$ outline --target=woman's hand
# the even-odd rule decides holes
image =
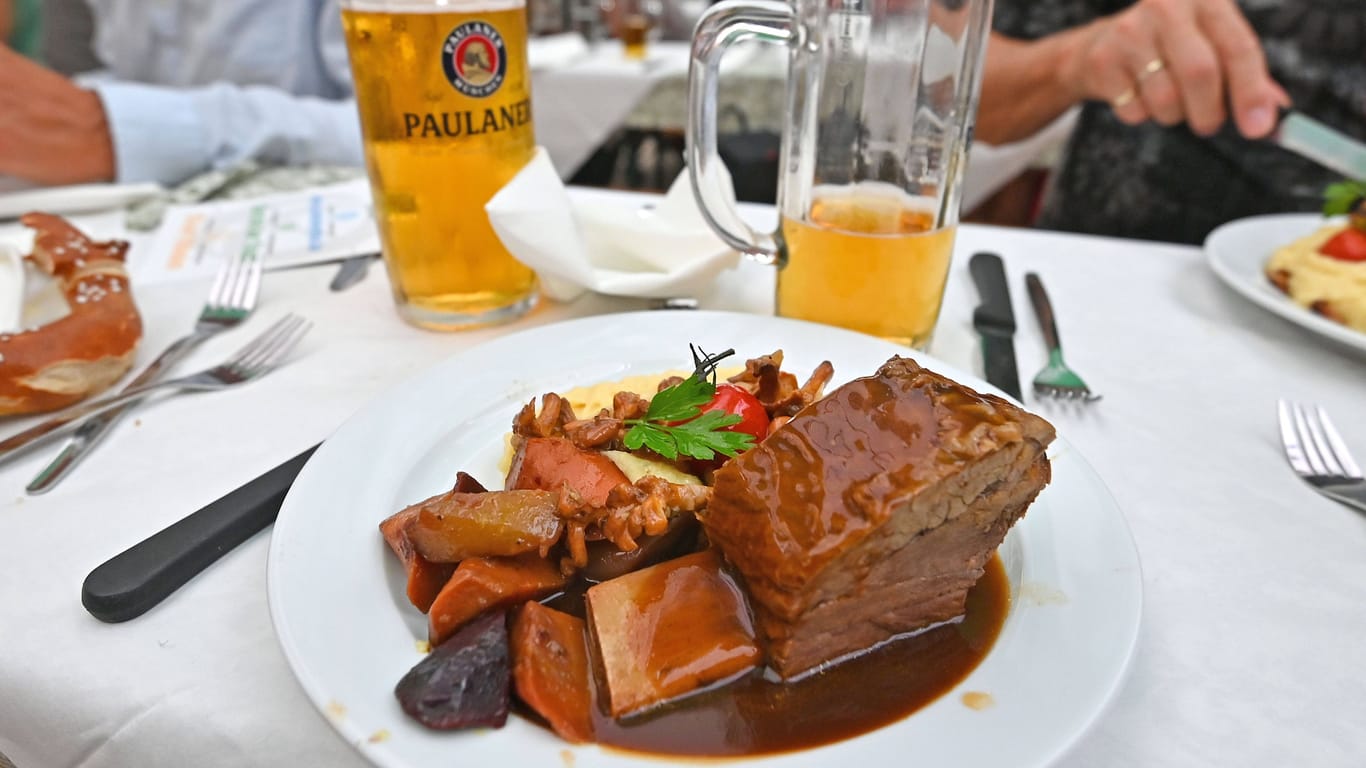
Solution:
[[[1167,126],[1186,122],[1194,132],[1205,136],[1216,132],[1231,115],[1243,136],[1260,139],[1275,128],[1278,107],[1291,103],[1283,89],[1270,77],[1259,39],[1232,0],[1141,0],[1124,11],[1096,21],[1079,30],[1059,74],[1077,101],[1096,100],[1109,102],[1120,119],[1133,125],[1150,119]]]
[[[102,102],[94,92],[81,88],[70,80],[29,60],[0,43],[0,175],[11,175],[41,184],[69,184],[112,180],[115,169],[113,144]]]

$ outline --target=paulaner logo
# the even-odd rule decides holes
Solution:
[[[481,21],[469,21],[458,26],[449,34],[442,47],[442,60],[446,77],[458,91],[466,96],[482,98],[490,95],[497,91],[503,82],[507,68],[506,53],[502,36],[491,24]]]

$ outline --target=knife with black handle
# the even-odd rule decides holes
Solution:
[[[979,252],[970,257],[969,268],[982,301],[973,313],[973,325],[982,338],[985,374],[988,381],[1017,400],[1023,401],[1013,344],[1016,325],[1003,263],[999,255],[988,252]]]
[[[82,586],[82,604],[96,618],[113,624],[140,616],[228,552],[274,521],[292,483],[318,445],[314,446],[110,559],[92,571]]]

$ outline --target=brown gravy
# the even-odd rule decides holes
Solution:
[[[647,753],[698,756],[735,756],[782,752],[818,746],[857,736],[904,718],[944,694],[966,677],[988,653],[1004,622],[1010,599],[1009,584],[999,557],[994,555],[978,583],[968,592],[966,616],[960,621],[893,641],[867,653],[793,683],[770,682],[759,669],[732,681],[640,715],[616,721],[607,714],[604,706],[595,707],[594,722],[597,743]]]

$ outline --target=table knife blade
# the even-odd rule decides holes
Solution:
[[[970,257],[969,268],[982,301],[973,313],[973,326],[981,336],[986,378],[992,384],[1018,400],[1023,401],[1013,343],[1016,325],[1003,263],[999,255],[987,252],[979,252]]]
[[[142,615],[225,554],[274,521],[284,498],[296,477],[319,445],[315,445],[110,559],[93,570],[84,581],[81,599],[86,610],[99,620],[111,623],[123,622]]]
[[[1284,114],[1271,138],[1276,144],[1311,160],[1350,179],[1357,180],[1366,180],[1366,145],[1321,122],[1295,111],[1289,111]]]

